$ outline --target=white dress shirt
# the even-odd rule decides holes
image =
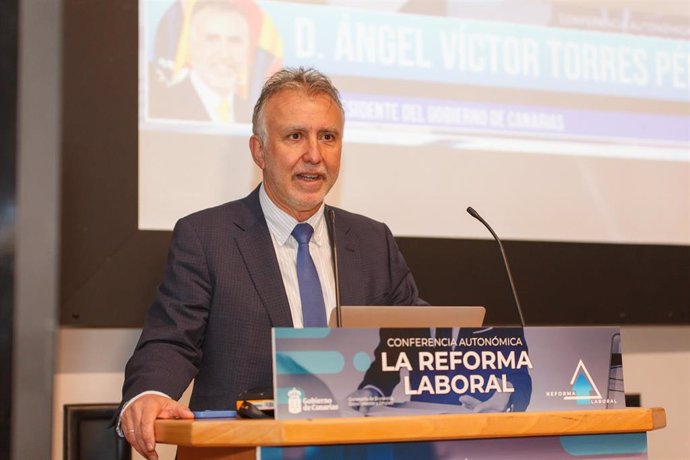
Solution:
[[[260,204],[268,225],[280,269],[283,282],[289,303],[294,327],[301,328],[303,324],[302,308],[297,277],[296,262],[298,245],[291,233],[299,222],[276,206],[267,195],[262,184],[259,191]],[[326,318],[330,317],[331,312],[335,307],[335,283],[333,270],[331,249],[326,220],[324,214],[325,205],[323,203],[318,211],[305,222],[310,224],[315,230],[309,244],[310,253],[316,267],[320,282],[326,309]]]

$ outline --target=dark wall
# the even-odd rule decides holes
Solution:
[[[168,232],[141,232],[137,230],[137,0],[66,0],[64,14],[63,57],[62,201],[61,242],[60,323],[85,326],[141,326],[144,310],[160,277],[169,238]]]
[[[65,12],[63,102],[63,170],[61,266],[61,325],[139,327],[160,279],[171,233],[137,231],[137,5],[135,0],[107,1],[67,0]],[[690,248],[683,246],[625,245],[509,241],[505,243],[528,324],[690,324]],[[417,279],[422,295],[433,304],[482,305],[488,307],[487,324],[515,324],[517,320],[510,288],[494,241],[398,238],[401,247]]]
[[[509,241],[504,244],[527,325],[670,324],[690,324],[690,247],[679,246],[605,244]],[[433,304],[483,305],[487,307],[486,324],[520,324],[497,243],[490,240],[467,240],[399,238],[398,242],[417,279],[422,296]]]
[[[18,59],[18,0],[7,0],[0,3],[0,460],[9,459],[10,452],[12,391],[12,360],[14,293],[15,254],[14,239],[15,232],[16,172],[17,95],[18,87],[17,73]]]

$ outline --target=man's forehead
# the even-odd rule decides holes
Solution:
[[[225,9],[211,6],[203,9],[197,12],[192,19],[193,25],[200,26],[207,28],[213,27],[216,28],[222,27],[228,23],[232,23],[233,27],[227,27],[222,32],[227,35],[245,35],[248,31],[248,23],[245,17],[239,12],[233,9]]]
[[[305,100],[313,100],[327,101],[329,108],[333,106],[337,108],[337,104],[333,99],[331,95],[324,91],[309,91],[305,88],[284,88],[271,95],[265,103],[266,107],[276,107],[285,103],[285,98],[290,97],[294,97]]]

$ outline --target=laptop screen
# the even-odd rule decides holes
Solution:
[[[360,328],[403,327],[407,328],[446,327],[481,327],[485,314],[485,308],[481,306],[341,306],[342,327]],[[329,321],[329,327],[337,327],[337,311],[333,309]]]

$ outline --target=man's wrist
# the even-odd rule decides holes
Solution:
[[[172,399],[170,396],[162,392],[151,390],[149,391],[145,391],[135,396],[126,402],[123,406],[118,417],[116,427],[116,432],[119,437],[123,438],[125,437],[121,427],[121,420],[122,416],[126,410],[130,407],[130,405],[143,396],[148,395],[157,395]]]

